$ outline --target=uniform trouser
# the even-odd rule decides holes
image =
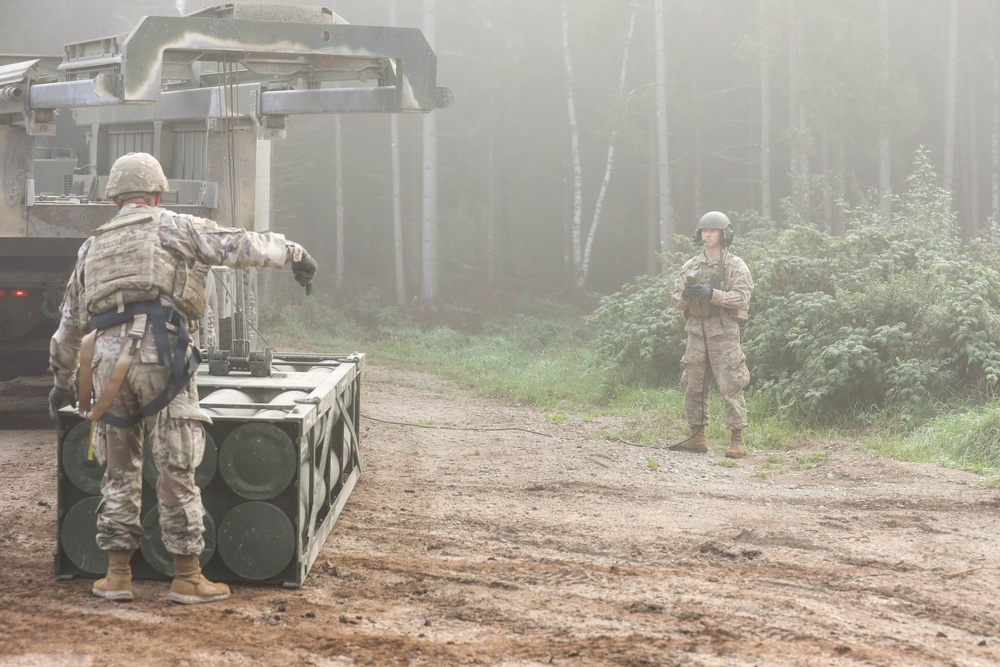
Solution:
[[[684,393],[685,414],[688,425],[693,428],[707,424],[709,412],[709,387],[714,376],[725,405],[727,427],[731,430],[740,430],[747,426],[747,411],[743,391],[750,379],[745,357],[740,345],[740,332],[736,321],[732,320],[731,325],[720,331],[716,328],[711,335],[704,335],[702,331],[689,331],[687,349],[681,361],[683,368],[681,383]]]
[[[200,554],[204,547],[203,524],[204,511],[199,490],[195,483],[195,470],[204,455],[205,436],[202,424],[204,417],[198,408],[196,384],[193,377],[184,390],[165,408],[129,427],[116,427],[99,420],[94,426],[93,438],[95,457],[106,467],[102,483],[102,500],[98,513],[97,545],[104,550],[133,550],[139,547],[143,532],[140,519],[143,461],[143,440],[147,438],[158,475],[156,490],[162,539],[167,551],[176,554]],[[167,383],[169,368],[159,362],[151,336],[147,333],[108,412],[121,419],[134,415],[163,391]],[[132,339],[104,333],[95,342],[93,379],[96,397],[100,397],[106,387],[123,344],[130,345]]]

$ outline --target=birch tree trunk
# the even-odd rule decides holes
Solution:
[[[964,196],[966,203],[964,207],[966,213],[963,228],[967,239],[977,238],[980,232],[979,183],[980,176],[977,151],[975,150],[978,127],[976,92],[975,86],[970,84],[968,94],[968,118],[966,130],[968,153],[963,162],[967,182],[963,184]]]
[[[943,186],[953,198],[954,176],[954,161],[956,130],[957,85],[958,35],[958,16],[959,0],[950,0],[949,7],[947,54],[945,90],[945,124],[944,131],[945,145],[943,175]]]
[[[432,112],[425,115],[423,121],[423,232],[422,247],[423,251],[422,266],[423,270],[422,301],[425,308],[436,310],[440,299],[438,279],[437,196],[436,114]],[[424,10],[423,33],[431,48],[435,48],[436,0],[424,0]]]
[[[343,170],[342,130],[342,118],[338,115],[334,115],[334,139],[335,143],[334,156],[334,172],[336,207],[336,256],[335,289],[338,293],[342,290],[344,282],[344,275],[345,253],[344,244],[345,232]]]
[[[658,254],[660,243],[658,191],[658,160],[655,151],[649,150],[647,173],[647,241],[646,263],[648,275],[657,275],[662,270]],[[647,118],[647,130],[646,134],[650,146],[654,145],[654,140],[656,136],[656,118],[651,113]]]
[[[488,109],[487,180],[486,243],[486,263],[487,285],[492,288],[496,285],[496,270],[495,231],[498,199],[497,195],[496,142],[497,121],[496,100],[496,73],[495,38],[491,33],[489,71],[490,83],[488,95]],[[494,16],[493,25],[497,25]],[[494,6],[491,2],[491,12]]]
[[[835,198],[840,201],[846,201],[847,152],[844,139],[840,137],[837,142],[836,159],[836,180],[834,184],[835,190]],[[838,205],[835,211],[833,223],[833,235],[840,236],[844,234],[844,211],[842,206]]]
[[[575,105],[573,71],[569,45],[569,30],[568,3],[563,0],[562,11],[561,31],[567,92],[567,106],[570,136],[570,144],[573,176],[572,191],[572,220],[570,228],[571,264],[572,270],[568,273],[574,277],[579,274],[582,258],[581,238],[582,214],[582,170],[579,146],[579,137]]]
[[[803,203],[802,186],[800,179],[800,144],[802,139],[800,135],[801,129],[798,123],[798,74],[799,38],[798,21],[795,0],[790,3],[788,58],[788,82],[789,126],[791,133],[791,143],[789,147],[789,153],[792,194],[792,201],[796,209],[801,211]]]
[[[767,8],[767,0],[760,0],[759,8],[760,18],[760,91],[761,114],[760,173],[761,195],[761,216],[768,221],[772,216],[771,204],[772,197],[771,186],[771,108],[770,77],[769,28]]]
[[[407,301],[405,266],[405,246],[402,221],[402,206],[399,118],[393,113],[390,117],[391,131],[391,150],[393,233],[395,286],[397,306],[404,306]]]
[[[882,214],[887,221],[891,218],[891,160],[888,118],[883,117],[879,140],[879,190],[881,210]],[[889,0],[880,0],[879,9],[879,22],[883,80],[888,81],[890,76],[889,67],[890,60],[889,21]]]
[[[393,233],[395,280],[396,304],[401,307],[407,303],[407,292],[406,287],[404,242],[402,220],[400,149],[399,120],[397,114],[390,114],[392,187]],[[396,0],[391,0],[389,7],[389,20],[390,26],[396,26]]]
[[[606,163],[606,167],[595,206],[593,218],[588,233],[580,269],[577,275],[577,288],[583,288],[587,278],[593,242],[597,229],[600,223],[603,202],[606,195],[612,172],[615,155],[615,145],[619,128],[615,126],[610,133]],[[623,95],[625,88],[630,47],[634,31],[636,11],[633,5],[623,52],[618,92]]]
[[[992,139],[992,197],[991,220],[991,232],[990,237],[993,243],[1000,241],[1000,48],[994,41],[993,48],[993,106]]]
[[[834,206],[834,195],[833,186],[834,178],[831,163],[832,162],[829,133],[824,131],[821,138],[821,153],[822,195],[822,204],[824,228],[827,234],[833,234]]]
[[[806,108],[804,104],[800,102],[798,106],[799,162],[800,169],[798,178],[800,182],[801,200],[801,215],[806,222],[812,222],[812,192],[811,188],[812,172],[812,165],[807,151],[810,137],[809,133]]]
[[[654,0],[654,26],[656,69],[656,91],[659,200],[660,248],[661,252],[674,250],[674,226],[673,205],[670,187],[668,142],[667,101],[666,86],[667,80],[664,0]]]

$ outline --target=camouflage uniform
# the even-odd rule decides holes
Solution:
[[[162,411],[146,417],[132,427],[117,427],[98,420],[94,430],[94,453],[107,468],[102,484],[103,499],[99,512],[97,542],[103,550],[133,550],[139,547],[142,534],[140,515],[142,475],[143,437],[148,437],[159,477],[156,488],[163,541],[167,551],[176,554],[199,554],[203,549],[203,509],[199,490],[195,483],[195,470],[201,461],[206,443],[202,423],[212,421],[199,407],[195,379],[191,381]],[[287,242],[281,234],[248,232],[238,229],[218,227],[215,223],[162,209],[129,204],[120,209],[119,217],[140,212],[150,212],[150,222],[160,244],[178,263],[193,267],[204,265],[237,268],[261,267],[282,268],[300,246]],[[88,319],[86,290],[95,290],[98,286],[87,284],[83,268],[94,240],[93,236],[83,244],[65,294],[60,325],[50,344],[50,365],[58,388],[69,389],[73,386],[80,357],[80,347]],[[150,325],[141,340],[120,390],[108,410],[109,415],[125,419],[136,416],[140,408],[164,391],[170,371],[160,358]],[[130,325],[124,323],[99,331],[94,345],[93,380],[96,395],[101,396],[123,347],[132,341],[125,334]],[[161,302],[172,306],[171,294],[160,294]],[[170,333],[171,345],[176,346],[176,333]]]
[[[720,260],[711,260],[703,253],[686,262],[678,275],[672,294],[673,305],[685,313],[685,329],[688,334],[687,348],[682,360],[683,370],[681,384],[685,394],[685,411],[688,424],[693,428],[708,424],[708,389],[705,385],[714,376],[725,404],[727,425],[730,430],[739,431],[747,427],[747,413],[743,390],[749,383],[750,376],[742,350],[739,325],[747,318],[749,302],[754,285],[749,269],[743,260],[723,249],[721,255],[723,268],[720,272]],[[682,297],[689,270],[698,274],[697,282],[713,285],[712,298],[707,302],[689,302]]]

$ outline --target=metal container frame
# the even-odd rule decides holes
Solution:
[[[251,377],[247,374],[209,375],[205,364],[199,373],[198,385],[201,401],[217,389],[240,389],[260,402],[233,404],[232,408],[252,408],[266,415],[240,416],[212,415],[213,424],[206,424],[206,432],[220,449],[231,432],[249,424],[272,425],[288,436],[295,448],[295,469],[293,481],[270,498],[246,498],[225,483],[221,470],[216,470],[201,489],[206,512],[216,532],[234,509],[254,502],[265,503],[287,517],[294,531],[294,551],[289,562],[276,573],[239,573],[226,563],[214,535],[206,535],[214,552],[203,556],[203,570],[208,578],[221,581],[301,587],[358,482],[363,468],[359,426],[362,371],[365,354],[281,354],[281,368],[291,370],[273,370],[269,377]],[[83,419],[69,407],[59,411],[58,501],[57,542],[54,567],[57,578],[103,575],[103,565],[87,560],[88,570],[77,565],[67,550],[64,535],[91,535],[89,525],[68,525],[65,520],[75,506],[97,496],[78,487],[67,472],[62,450],[69,432]],[[156,566],[140,548],[132,559],[133,575],[138,579],[169,579],[171,574]],[[143,519],[156,508],[155,489],[144,474],[141,513]],[[276,406],[269,400],[291,389],[308,393],[292,405]],[[94,518],[93,534],[96,534],[96,515],[87,515],[86,521]],[[244,538],[253,540],[252,530]],[[213,408],[227,408],[223,405],[213,404]],[[280,418],[274,410],[285,412]]]

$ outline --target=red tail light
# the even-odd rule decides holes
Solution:
[[[28,296],[28,294],[27,290],[20,289],[16,289],[12,291],[12,296],[19,297],[24,297]]]

